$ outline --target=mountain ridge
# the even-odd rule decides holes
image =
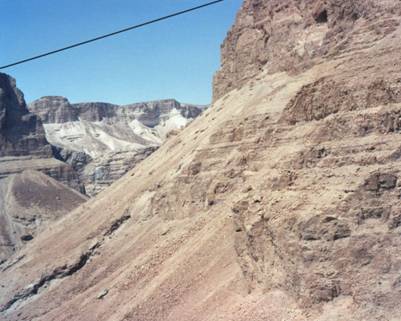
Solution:
[[[185,126],[202,112],[206,107],[180,103],[176,100],[170,99],[124,105],[118,105],[106,103],[79,103],[71,104],[67,98],[59,96],[46,96],[31,103],[28,108],[42,120],[48,141],[52,144],[54,152],[57,158],[71,165],[78,173],[88,195],[94,196],[112,183],[157,149],[167,137],[170,132],[178,130]]]

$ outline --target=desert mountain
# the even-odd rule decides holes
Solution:
[[[16,81],[11,77],[5,74],[0,73],[0,179],[16,173],[20,173],[25,170],[31,169],[41,171],[58,180],[78,190],[82,190],[82,185],[79,180],[78,176],[70,166],[58,160],[53,157],[52,148],[46,139],[44,129],[41,120],[35,115],[29,112],[22,93],[16,86]]]
[[[104,103],[88,103],[72,104],[64,97],[51,96],[42,98],[33,102],[29,106],[30,111],[38,116],[43,122],[47,140],[53,145],[57,158],[69,164],[79,173],[80,179],[85,185],[87,195],[93,196],[119,178],[158,148],[170,132],[180,129],[185,126],[203,111],[204,106],[182,104],[174,100],[166,100],[126,105],[122,106]]]
[[[53,222],[60,218],[71,211],[79,205],[87,200],[85,196],[78,192],[69,188],[44,174],[33,170],[28,170],[18,174],[11,175],[6,178],[0,180],[0,262],[2,263],[35,237],[38,232],[46,227],[49,222]]]
[[[222,48],[222,66],[215,78],[215,101],[212,107],[197,118],[176,136],[172,136],[154,153],[108,189],[39,235],[19,253],[21,259],[0,274],[0,312],[3,320],[161,321],[186,320],[262,321],[401,320],[401,255],[400,175],[401,167],[401,3],[396,0],[314,0],[246,0]]]
[[[28,111],[22,92],[17,88],[15,80],[9,76],[0,73],[0,263],[4,261],[21,248],[35,236],[37,232],[45,226],[48,221],[54,221],[83,202],[86,198],[77,192],[72,191],[68,187],[54,181],[46,174],[78,190],[82,190],[82,185],[76,172],[68,165],[53,157],[52,147],[46,139],[44,130],[41,120],[35,115]]]

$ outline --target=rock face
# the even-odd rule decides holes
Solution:
[[[48,143],[45,137],[45,133],[41,122],[38,117],[28,111],[22,92],[17,89],[15,80],[7,75],[0,73],[0,157],[9,156],[20,156],[31,155],[39,157],[51,157],[51,147]]]
[[[335,59],[347,54],[352,50],[362,50],[385,37],[397,29],[398,25],[398,19],[394,18],[394,13],[399,11],[400,2],[388,0],[360,0],[354,1],[332,0],[305,0],[301,1],[279,0],[245,0],[235,24],[229,33],[222,47],[222,67],[215,77],[214,84],[214,92],[215,100],[231,90],[237,88],[264,70],[270,73],[283,72],[298,73],[304,71],[322,60]]]
[[[395,0],[361,1],[267,1],[247,0],[223,48],[223,66],[216,83],[217,99],[213,106],[107,190],[36,238],[21,253],[24,257],[0,274],[0,310],[4,320],[81,320],[158,321],[193,320],[264,321],[401,320],[401,255],[400,181],[401,169],[401,17],[400,2]],[[262,43],[259,37],[239,36],[264,24],[271,27],[267,50],[259,49]],[[313,54],[306,40],[303,46],[305,64],[295,54],[303,35],[316,28],[320,40],[312,45]],[[271,57],[255,69],[255,58],[266,51]],[[232,47],[232,59],[225,53],[241,39],[249,41],[248,46]],[[105,288],[108,294],[99,299]]]
[[[166,138],[168,133],[185,126],[202,112],[205,107],[201,106],[182,104],[174,100],[166,100],[120,106],[106,103],[92,103],[70,104],[66,98],[60,97],[44,97],[30,104],[29,109],[43,120],[48,141],[54,146],[54,151],[57,158],[71,165],[79,173],[81,181],[83,181],[88,195],[95,195],[131,169],[138,163],[154,152]]]
[[[39,230],[42,230],[49,222],[53,222],[66,214],[87,200],[85,196],[69,188],[46,175],[36,171],[28,170],[19,174],[11,175],[6,178],[0,180],[0,260],[3,264],[2,268],[8,264],[4,263],[7,259],[35,237]]]
[[[83,185],[80,180],[78,173],[69,165],[61,161],[54,158],[38,158],[31,156],[21,156],[19,157],[6,157],[0,158],[0,180],[14,174],[20,173],[26,170],[35,170],[46,174],[64,184],[84,194],[86,193]]]
[[[41,171],[62,182],[78,190],[82,190],[82,185],[79,180],[78,176],[70,166],[53,158],[52,148],[46,139],[44,129],[41,120],[34,114],[28,111],[22,92],[16,86],[15,80],[8,75],[0,73],[0,179],[12,174],[19,173],[28,169],[33,169]]]

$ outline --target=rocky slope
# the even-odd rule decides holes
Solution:
[[[11,175],[6,178],[0,180],[0,262],[6,261],[10,256],[18,251],[28,242],[32,240],[40,230],[44,229],[49,223],[55,221],[71,211],[79,205],[86,201],[86,197],[76,191],[71,189],[42,173],[30,169],[19,174]]]
[[[54,147],[57,158],[70,164],[79,174],[81,179],[84,183],[88,194],[93,196],[108,186],[156,150],[165,139],[168,133],[181,128],[185,126],[202,112],[205,107],[201,106],[182,104],[174,100],[166,100],[120,106],[106,103],[92,103],[70,104],[66,97],[44,97],[30,104],[29,109],[41,118],[44,124],[47,139]]]
[[[4,320],[166,321],[188,320],[262,321],[401,320],[400,246],[401,104],[401,10],[399,0],[323,1],[274,1],[246,0],[223,48],[223,64],[216,83],[216,101],[212,107],[116,183],[31,242],[21,253],[24,257],[8,269],[0,273],[0,310]],[[286,29],[289,36],[273,38],[266,51],[275,54],[255,70],[254,65],[261,52],[259,37],[253,37],[246,49],[236,46],[243,30],[269,28],[271,37]],[[324,39],[311,46],[317,54],[310,54],[307,40],[299,52],[293,51],[299,40],[310,36]],[[287,67],[272,66],[281,56]],[[226,48],[232,48],[233,59],[224,54]],[[295,30],[300,37],[293,39]]]

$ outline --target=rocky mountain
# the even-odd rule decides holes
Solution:
[[[11,156],[19,156],[32,155],[32,156],[48,158],[52,155],[50,146],[46,140],[42,124],[38,117],[28,111],[22,92],[17,89],[15,80],[7,75],[0,73],[0,157]]]
[[[400,176],[401,172],[401,3],[395,0],[315,0],[245,0],[237,19],[223,46],[222,66],[215,79],[215,101],[212,107],[198,117],[181,132],[171,137],[154,153],[102,193],[39,235],[18,254],[22,258],[0,273],[0,309],[3,320],[146,321],[192,320],[258,321],[401,320],[401,282],[400,278],[401,256]]]
[[[84,196],[53,180],[52,177],[78,190],[82,187],[77,174],[70,166],[53,157],[52,147],[46,139],[45,132],[41,120],[34,114],[28,111],[22,92],[16,86],[16,81],[10,76],[0,73],[0,262],[3,262],[20,249],[35,236],[37,232],[45,226],[47,222],[54,221],[86,200]]]
[[[72,168],[72,167],[54,158],[51,146],[46,139],[44,129],[41,120],[34,114],[29,112],[22,93],[16,86],[16,81],[11,77],[5,74],[0,73],[0,179],[16,173],[20,173],[25,170],[30,169],[38,170],[45,173],[58,180],[78,190],[82,190],[82,185],[79,180],[78,176]]]
[[[18,174],[11,175],[6,178],[0,180],[0,262],[3,263],[13,254],[22,248],[26,243],[31,241],[39,231],[44,229],[50,223],[59,219],[87,200],[85,196],[75,190],[71,189],[42,173],[32,170],[28,170]]]
[[[80,179],[85,185],[87,195],[95,195],[127,172],[157,149],[170,132],[184,127],[204,110],[204,106],[182,104],[174,100],[165,100],[133,104],[122,106],[104,103],[91,103],[71,104],[65,97],[44,97],[30,104],[29,109],[41,119],[44,124],[47,139],[54,147],[55,154],[57,158],[71,165],[80,174]]]

